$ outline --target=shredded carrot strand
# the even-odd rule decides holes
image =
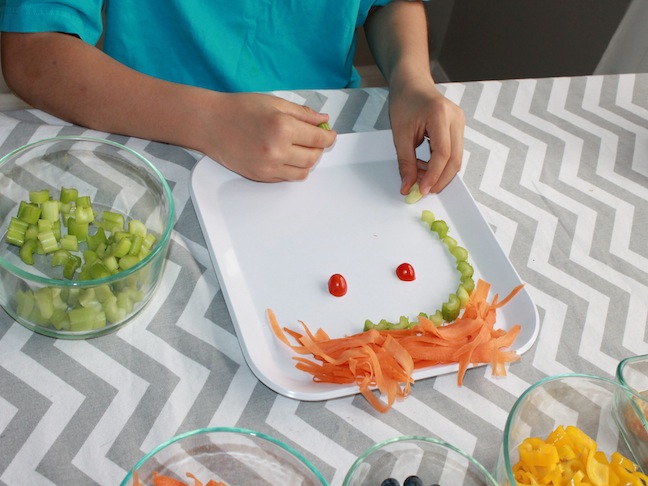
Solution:
[[[509,350],[522,329],[517,324],[508,330],[495,329],[496,310],[507,304],[522,289],[523,284],[516,287],[500,302],[496,294],[491,302],[487,301],[491,285],[483,280],[479,280],[471,295],[462,315],[452,323],[437,327],[427,318],[420,316],[418,324],[410,329],[388,330],[371,330],[340,338],[331,338],[320,328],[314,335],[302,321],[303,333],[281,327],[273,311],[268,309],[267,314],[272,329],[277,338],[299,355],[309,355],[315,360],[299,356],[294,357],[297,369],[311,374],[315,382],[342,384],[356,383],[360,392],[374,408],[384,413],[397,401],[409,395],[413,383],[412,372],[425,367],[446,364],[458,364],[457,384],[461,386],[467,370],[471,365],[490,364],[494,376],[506,376],[506,364],[521,359],[516,352]],[[387,399],[385,403],[376,396],[375,390]]]

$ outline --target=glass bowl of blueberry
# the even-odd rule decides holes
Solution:
[[[356,460],[349,470],[343,482],[344,486],[370,485],[383,486],[444,486],[462,484],[468,486],[494,486],[498,484],[485,467],[468,454],[449,443],[429,437],[419,436],[402,436],[386,440],[371,447]]]

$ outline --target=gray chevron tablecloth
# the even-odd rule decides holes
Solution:
[[[31,333],[0,310],[0,485],[117,485],[131,466],[155,445],[181,432],[208,426],[237,426],[261,431],[287,442],[310,459],[333,485],[339,485],[356,457],[377,441],[402,434],[421,434],[442,438],[472,454],[490,470],[494,467],[508,410],[527,386],[548,375],[574,371],[612,377],[620,359],[648,351],[648,74],[450,84],[440,88],[465,110],[467,122],[462,176],[533,297],[540,315],[540,334],[535,344],[503,379],[493,379],[487,366],[469,370],[463,387],[457,388],[455,374],[416,382],[412,395],[385,414],[374,411],[360,395],[322,402],[300,402],[276,394],[257,381],[244,361],[190,198],[190,173],[200,154],[160,143],[94,132],[70,125],[33,109],[0,113],[0,156],[27,142],[58,135],[84,134],[111,138],[145,154],[162,172],[172,187],[178,215],[163,282],[150,305],[128,326],[109,336],[78,342],[56,340]],[[340,133],[389,128],[385,89],[370,89],[276,93],[330,114],[333,127]]]

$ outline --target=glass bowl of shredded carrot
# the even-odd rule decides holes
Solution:
[[[0,304],[14,320],[33,331],[56,338],[81,339],[99,336],[118,329],[141,311],[151,298],[161,279],[175,219],[172,193],[164,177],[148,159],[127,147],[107,139],[61,136],[33,142],[14,150],[0,160]]]
[[[585,484],[595,486],[604,486],[633,484],[648,485],[648,477],[637,462],[636,451],[625,439],[620,426],[619,413],[632,397],[632,391],[616,380],[584,374],[564,374],[545,378],[534,384],[523,393],[512,407],[505,426],[503,442],[495,472],[495,476],[499,485],[572,485]]]
[[[128,473],[120,486],[229,486],[266,484],[314,486],[329,485],[312,463],[292,447],[271,436],[256,431],[240,428],[216,427],[195,430],[177,436],[161,444],[141,459]]]
[[[401,436],[386,440],[371,447],[356,460],[346,475],[342,486],[379,485],[383,484],[402,485],[413,484],[436,485],[493,486],[497,484],[487,469],[469,454],[446,442],[431,437],[419,436]]]
[[[624,359],[619,363],[616,374],[618,381],[629,388],[633,392],[628,401],[622,395],[619,399],[620,403],[618,408],[620,428],[626,439],[635,452],[637,460],[648,473],[648,355],[641,355]]]

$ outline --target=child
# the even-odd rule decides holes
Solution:
[[[3,72],[9,87],[29,104],[71,122],[99,130],[166,142],[198,150],[246,178],[268,182],[305,179],[325,148],[333,145],[336,134],[318,127],[328,116],[263,92],[275,90],[358,87],[359,78],[352,65],[357,27],[364,25],[369,46],[389,85],[389,112],[402,182],[401,193],[406,194],[418,179],[421,193],[440,191],[460,169],[463,147],[464,113],[436,89],[430,70],[425,12],[421,2],[401,0],[235,0],[196,0],[116,2],[109,0],[0,0],[0,22]],[[428,136],[432,154],[429,161],[416,161],[415,148]],[[103,50],[95,47],[103,32]]]

